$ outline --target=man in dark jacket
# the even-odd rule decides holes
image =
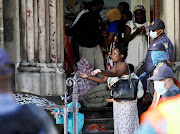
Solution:
[[[102,0],[91,0],[93,1],[89,3],[90,5],[89,12],[84,13],[80,18],[77,23],[73,26],[73,30],[77,33],[78,36],[76,36],[76,41],[79,45],[79,56],[80,58],[84,57],[86,58],[93,69],[100,69],[104,70],[104,61],[102,51],[100,46],[104,45],[103,44],[103,38],[102,33],[103,29],[102,24],[102,20],[100,14],[99,14],[103,7],[104,3],[104,1]]]

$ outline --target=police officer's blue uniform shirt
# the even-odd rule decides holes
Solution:
[[[159,42],[164,44],[166,49],[166,56],[167,60],[174,61],[173,52],[173,45],[169,39],[164,33],[162,36],[155,41],[155,40],[154,38],[151,42],[151,44],[148,50],[145,61],[145,67],[144,69],[146,73],[150,73],[154,68],[154,67],[151,57],[151,53],[150,49],[153,45],[152,44]]]
[[[168,90],[171,91],[179,91],[179,88],[175,85],[173,86]]]
[[[172,86],[166,93],[164,93],[161,97],[164,102],[166,99],[164,100],[163,98],[174,96],[178,95],[179,93],[180,95],[180,89],[174,84],[173,88]]]
[[[0,94],[0,115],[5,115],[11,113],[12,114],[19,110],[19,107],[17,103],[12,95],[8,93],[2,93],[4,94]]]

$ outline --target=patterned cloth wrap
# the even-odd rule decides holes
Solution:
[[[97,85],[97,83],[91,80],[86,79],[82,79],[84,80],[84,84],[83,85],[78,87],[78,91],[80,95],[79,96],[79,100],[81,101],[83,100],[83,96],[91,89],[95,86]],[[89,64],[86,58],[84,57],[80,59],[77,63],[78,73],[84,73],[88,75],[91,75],[91,73],[93,70],[93,69]]]
[[[112,52],[115,47],[115,45],[118,40],[117,35],[116,37],[115,35],[114,40],[110,45],[109,51],[108,49],[107,52],[105,56],[106,62],[106,70],[109,71],[112,67],[113,69],[114,64],[115,65],[111,59]]]

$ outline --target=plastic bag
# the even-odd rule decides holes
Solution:
[[[84,114],[80,113],[78,113],[78,133],[80,134],[84,124]],[[69,113],[68,118],[68,132],[71,134],[73,134],[73,113]],[[60,118],[56,118],[56,124],[64,124],[64,118],[62,114]],[[68,107],[73,107],[73,102],[72,102],[68,104]],[[78,103],[78,107],[80,108],[81,107],[80,103]],[[59,110],[62,112],[65,110],[61,109]],[[57,112],[57,109],[55,109],[54,112]]]
[[[56,124],[64,124],[64,119],[63,115],[60,115],[60,118],[56,118]],[[56,109],[52,112],[57,112],[58,110]],[[60,110],[62,112],[65,110],[61,109]]]
[[[78,113],[78,134],[80,134],[84,124],[84,114],[80,113]],[[68,119],[68,132],[71,134],[73,134],[73,113],[70,113]]]

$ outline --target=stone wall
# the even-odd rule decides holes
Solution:
[[[4,47],[8,52],[14,63],[19,63],[21,58],[20,57],[20,37],[19,20],[19,1],[17,0],[3,0],[3,11],[4,29]]]
[[[169,38],[173,44],[174,46],[174,56],[175,64],[176,64],[174,68],[176,71],[175,76],[180,82],[180,51],[179,53],[180,49],[180,5],[179,0],[170,0],[172,1],[166,0],[160,0],[160,19],[162,19],[165,23],[166,29],[165,27],[165,32],[166,34]]]

